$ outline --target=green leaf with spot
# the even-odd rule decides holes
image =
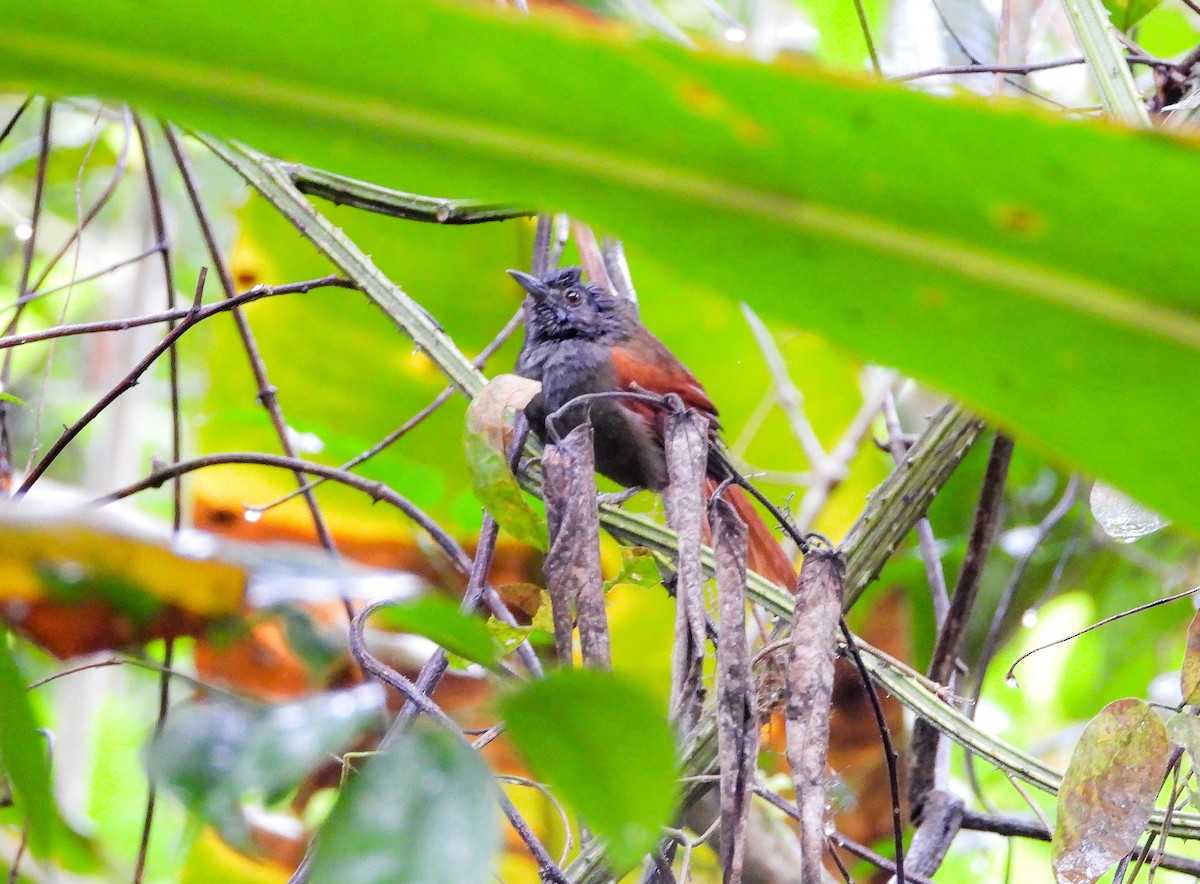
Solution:
[[[1200,528],[1200,489],[1188,440],[1199,435],[1197,410],[1179,407],[1200,389],[1199,251],[1184,249],[1160,260],[1161,219],[1189,216],[1200,198],[1196,143],[1160,132],[1134,132],[961,98],[948,100],[787,61],[771,65],[715,51],[699,52],[486,6],[411,0],[375,6],[369,19],[350,7],[320,7],[320,29],[291,1],[180,0],[168,6],[126,0],[66,7],[54,0],[30,0],[8,9],[0,39],[0,87],[118,98],[194,127],[240,138],[262,150],[408,191],[510,201],[567,211],[623,238],[650,326],[660,317],[701,320],[700,302],[745,300],[766,320],[794,322],[876,363],[894,366],[960,399],[1062,463],[1102,477],[1177,522]],[[355,52],[329,54],[328,45],[354,45]],[[458,291],[459,301],[474,306],[476,291]],[[1129,176],[1128,169],[1154,169],[1154,176]],[[268,35],[275,52],[259,52]]]
[[[1150,818],[1165,775],[1169,742],[1165,725],[1152,707],[1138,699],[1121,699],[1108,704],[1085,728],[1069,762],[1058,796],[1057,824],[1052,839],[1053,866],[1058,884],[1092,884],[1135,847]]]

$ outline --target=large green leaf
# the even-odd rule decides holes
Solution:
[[[616,674],[592,669],[563,669],[533,683],[503,700],[501,707],[511,738],[538,776],[552,786],[570,806],[579,811],[587,826],[606,841],[606,853],[616,873],[624,873],[654,846],[662,827],[668,824],[678,800],[674,741],[663,706],[641,688]]]
[[[493,879],[492,866],[501,843],[494,780],[482,760],[470,748],[443,732],[418,729],[372,759],[344,790],[318,838],[309,880],[316,884],[351,882],[358,884],[386,884],[390,882],[427,882],[431,884],[482,884]]]
[[[772,66],[650,42],[630,44],[615,32],[581,31],[557,20],[529,20],[487,6],[467,7],[416,0],[375,5],[368,21],[360,9],[278,0],[253,4],[192,0],[151,8],[133,0],[78,5],[32,0],[8,11],[0,42],[0,83],[9,87],[121,97],[200,128],[239,136],[261,148],[414,191],[508,199],[563,207],[624,236],[633,266],[669,265],[679,269],[673,291],[641,291],[644,302],[678,310],[703,293],[745,298],[763,315],[802,324],[879,362],[893,364],[955,394],[1065,460],[1094,472],[1179,521],[1200,527],[1200,501],[1188,440],[1195,435],[1194,392],[1200,384],[1200,324],[1194,291],[1200,251],[1161,252],[1162,219],[1188,217],[1200,193],[1196,149],[1188,142],[962,101],[939,100],[784,63]]]

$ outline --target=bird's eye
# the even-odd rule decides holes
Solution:
[[[568,289],[564,294],[564,298],[567,303],[572,306],[577,306],[582,302],[583,298],[582,293],[576,289]]]

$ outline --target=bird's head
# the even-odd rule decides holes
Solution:
[[[567,267],[559,270],[553,270],[539,277],[515,270],[507,271],[529,295],[526,304],[526,331],[536,340],[602,340],[627,328],[631,321],[636,322],[636,308],[630,301],[613,295],[598,286],[583,282],[581,268]]]

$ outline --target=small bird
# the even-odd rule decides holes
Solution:
[[[532,430],[545,442],[546,417],[582,394],[622,391],[678,395],[685,405],[709,418],[711,436],[717,432],[717,409],[696,377],[641,321],[634,303],[583,281],[580,267],[567,267],[538,277],[516,270],[508,271],[529,295],[525,303],[525,341],[516,366],[517,374],[541,382],[543,390],[525,408]],[[592,421],[597,472],[626,487],[663,491],[668,481],[664,442],[666,412],[660,405],[631,397],[612,397],[577,403],[555,420],[555,428],[562,436],[587,419]],[[796,575],[790,560],[742,488],[732,485],[722,494],[748,526],[748,568],[790,590],[795,589]],[[710,496],[730,474],[721,459],[710,456],[707,466],[707,492]]]

